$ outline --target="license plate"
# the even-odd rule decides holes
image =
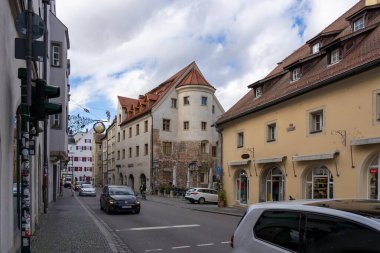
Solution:
[[[122,208],[128,209],[129,208],[133,208],[130,206],[122,206]]]

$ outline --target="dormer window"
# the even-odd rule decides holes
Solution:
[[[262,87],[260,86],[258,87],[256,87],[255,90],[255,98],[257,98],[261,97],[262,93]]]
[[[312,53],[314,54],[319,52],[320,44],[321,43],[315,43],[312,47]]]
[[[330,63],[331,65],[334,64],[338,63],[340,61],[341,57],[341,51],[338,47],[337,49],[332,50],[330,56]]]
[[[353,31],[355,32],[359,30],[364,28],[365,27],[364,20],[364,16],[360,18],[355,21],[354,20],[353,27]]]
[[[299,67],[297,68],[295,68],[292,72],[292,81],[296,81],[300,79],[301,75],[301,68]]]

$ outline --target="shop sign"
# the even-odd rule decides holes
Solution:
[[[374,168],[373,168],[371,169],[370,170],[370,174],[377,174],[378,173],[378,169]]]
[[[242,154],[241,157],[243,159],[247,159],[251,156],[248,154]]]

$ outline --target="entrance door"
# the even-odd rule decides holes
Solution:
[[[244,169],[238,175],[237,179],[236,180],[236,184],[237,200],[238,200],[240,204],[247,204],[249,188],[249,183],[248,179],[247,174]]]
[[[266,182],[266,201],[282,201],[284,198],[284,180],[282,172],[279,168],[275,167],[270,170],[267,175]]]

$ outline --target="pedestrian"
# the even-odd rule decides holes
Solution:
[[[145,190],[146,192],[146,186],[144,182],[140,185],[140,193],[143,199],[146,199]]]
[[[71,192],[72,196],[74,196],[75,188],[75,183],[73,180],[71,183]]]

